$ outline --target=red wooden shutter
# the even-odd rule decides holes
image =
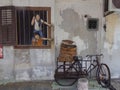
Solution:
[[[8,6],[4,7],[0,7],[0,44],[5,45],[15,45],[16,43],[16,32],[15,28],[16,30],[15,19],[15,8],[11,6]]]

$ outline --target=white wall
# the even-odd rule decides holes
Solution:
[[[12,5],[12,0],[0,0],[0,6],[7,6]]]
[[[119,59],[120,55],[120,13],[114,13],[110,15],[105,18],[106,20],[107,27],[106,32],[103,38],[102,38],[104,43],[103,44],[103,48],[102,52],[104,52],[105,57],[103,62],[107,63],[109,66],[111,70],[111,72],[112,78],[116,78],[120,77],[120,66],[119,62],[120,63]]]

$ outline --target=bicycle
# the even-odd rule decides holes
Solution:
[[[111,74],[110,76],[110,71],[109,67],[105,64],[104,63],[100,63],[100,59],[103,55],[104,54],[101,54],[97,55],[88,55],[86,56],[87,60],[85,60],[80,56],[75,56],[73,57],[74,61],[75,62],[70,63],[70,64],[66,62],[64,62],[64,64],[57,67],[57,69],[55,71],[55,80],[59,85],[64,86],[70,86],[76,83],[79,78],[83,77],[87,77],[91,72],[92,71],[96,68],[96,79],[99,84],[103,87],[108,87],[110,84],[111,78],[110,80]],[[87,62],[91,62],[90,63],[89,67],[85,66],[87,67],[83,67],[83,63],[87,64]],[[106,81],[107,83],[107,84],[105,83]],[[93,59],[94,57],[94,61]]]

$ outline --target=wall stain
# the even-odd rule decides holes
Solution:
[[[82,18],[80,18],[80,14],[79,13],[81,12],[77,12],[73,10],[75,9],[68,8],[64,10],[63,10],[61,14],[61,16],[63,19],[63,21],[62,21],[60,26],[63,30],[64,28],[64,31],[69,33],[69,39],[73,39],[72,38],[77,36],[81,37],[79,38],[82,39],[88,48],[80,53],[84,55],[89,54],[95,54],[97,50],[97,39],[95,35],[96,33],[96,31],[88,31],[85,26]]]
[[[111,50],[114,42],[114,38],[115,28],[117,24],[118,18],[119,18],[117,14],[110,14],[112,15],[108,15],[106,18],[106,26],[107,24],[106,33],[106,40],[111,46],[110,48]]]

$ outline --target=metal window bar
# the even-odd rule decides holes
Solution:
[[[28,31],[28,35],[29,39],[28,37],[29,45],[31,42],[31,38],[29,37],[31,37],[30,33],[31,31],[30,27],[31,25],[30,12],[29,10],[28,12],[28,20],[29,24],[28,29],[29,33]]]
[[[18,14],[19,18],[19,29],[18,27],[19,33],[18,32],[19,38],[19,42],[20,40],[19,44],[22,45],[21,41],[22,43],[21,32],[22,31],[20,31],[22,27],[21,26],[21,11],[19,11],[19,16]]]
[[[20,22],[21,16],[21,11],[18,10],[17,13],[17,37],[18,41],[17,42],[20,46],[21,44],[21,36],[20,38],[21,34],[21,30],[20,32],[21,26],[20,27],[21,20]]]
[[[27,11],[23,10],[23,30],[24,34],[23,32],[23,39],[24,37],[23,42],[24,46],[26,42],[25,43],[26,39],[25,41],[26,37],[25,30],[25,16],[26,12]],[[22,37],[22,36],[21,35],[21,37]]]

